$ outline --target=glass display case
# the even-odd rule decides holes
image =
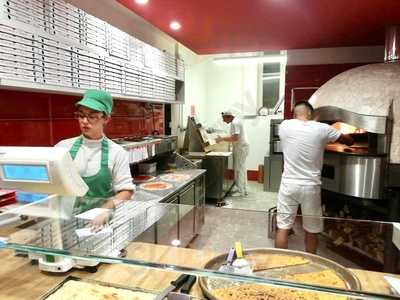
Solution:
[[[123,202],[113,210],[104,211],[95,207],[84,212],[81,208],[87,205],[87,199],[54,197],[49,199],[36,199],[28,203],[15,203],[1,208],[0,221],[1,250],[0,299],[61,299],[59,295],[65,293],[71,297],[77,293],[81,295],[96,288],[102,293],[139,293],[138,299],[154,299],[180,275],[185,274],[196,276],[196,282],[189,290],[190,296],[181,293],[182,289],[169,294],[168,299],[188,299],[195,297],[202,299],[329,299],[394,299],[400,296],[398,288],[399,275],[385,273],[374,264],[369,262],[368,257],[381,261],[390,258],[399,271],[399,266],[395,256],[386,257],[387,250],[400,242],[398,224],[375,221],[350,219],[346,216],[319,218],[308,216],[299,216],[289,238],[288,250],[274,248],[274,242],[276,213],[264,211],[240,210],[207,206],[198,213],[195,199],[196,189],[190,184],[181,195],[173,195],[179,200],[165,203],[162,192],[146,191],[139,186],[134,200]],[[303,242],[305,235],[302,225],[302,218],[313,219],[324,222],[324,230],[319,235],[319,242],[316,255],[305,252]],[[204,217],[204,223],[189,222],[187,218],[191,215]],[[93,219],[106,216],[102,225],[93,230]],[[142,238],[151,228],[155,235],[155,239]],[[198,230],[189,240],[187,232],[193,232],[196,225]]]

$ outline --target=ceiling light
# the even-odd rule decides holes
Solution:
[[[260,63],[286,63],[287,61],[287,56],[285,55],[267,55],[263,56],[247,56],[225,57],[217,57],[212,60],[217,64],[239,64]]]
[[[179,30],[181,28],[181,24],[180,23],[176,21],[172,21],[170,24],[170,28],[173,30]]]
[[[147,4],[149,0],[135,0],[136,3],[142,5],[143,5]]]

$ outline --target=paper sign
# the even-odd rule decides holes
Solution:
[[[101,230],[97,232],[95,232],[90,228],[89,227],[78,229],[76,231],[77,236],[80,238],[88,237],[91,236],[95,236],[112,233],[112,229],[110,226],[106,226]]]
[[[75,217],[80,219],[91,220],[95,219],[98,215],[102,214],[109,211],[109,209],[101,208],[94,208],[92,209],[87,211],[83,213],[76,215]]]

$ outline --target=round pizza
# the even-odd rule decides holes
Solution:
[[[166,174],[161,176],[160,178],[163,180],[175,182],[181,182],[189,180],[192,177],[188,174],[170,173],[171,174]]]
[[[136,183],[142,183],[154,180],[155,178],[154,176],[148,175],[137,175],[133,177],[133,181]]]
[[[161,181],[159,181],[155,182],[145,183],[141,185],[141,188],[147,190],[152,191],[156,191],[165,190],[169,189],[173,187],[172,184]]]

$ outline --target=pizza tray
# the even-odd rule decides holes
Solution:
[[[160,292],[149,290],[143,289],[135,287],[129,287],[121,285],[108,283],[89,279],[84,279],[77,277],[73,276],[69,276],[64,279],[64,280],[54,287],[48,291],[45,295],[41,296],[38,300],[45,300],[47,299],[53,294],[63,287],[63,285],[69,281],[73,280],[74,281],[81,281],[89,283],[103,286],[116,288],[133,291],[134,292],[140,292],[148,294],[151,294],[155,298],[158,294]]]
[[[282,267],[274,267],[266,270],[256,271],[253,275],[265,278],[272,279],[284,280],[282,277],[286,275],[291,275],[315,272],[326,270],[332,270],[336,275],[342,279],[345,284],[347,289],[352,290],[361,290],[361,285],[355,274],[341,265],[333,261],[314,254],[299,251],[273,248],[257,248],[244,251],[244,258],[248,255],[285,255],[301,257],[308,260],[308,263]],[[212,290],[222,288],[227,288],[247,283],[225,279],[209,277],[200,277],[199,282],[201,289],[208,299],[215,300],[223,300],[215,297],[211,292]],[[204,269],[218,270],[225,261],[227,254],[221,254],[211,259],[205,264]]]
[[[165,174],[160,176],[160,179],[165,181],[172,182],[178,182],[176,183],[188,181],[192,176],[188,174],[172,173],[168,173],[170,174]],[[172,178],[175,176],[176,176],[176,178]]]

